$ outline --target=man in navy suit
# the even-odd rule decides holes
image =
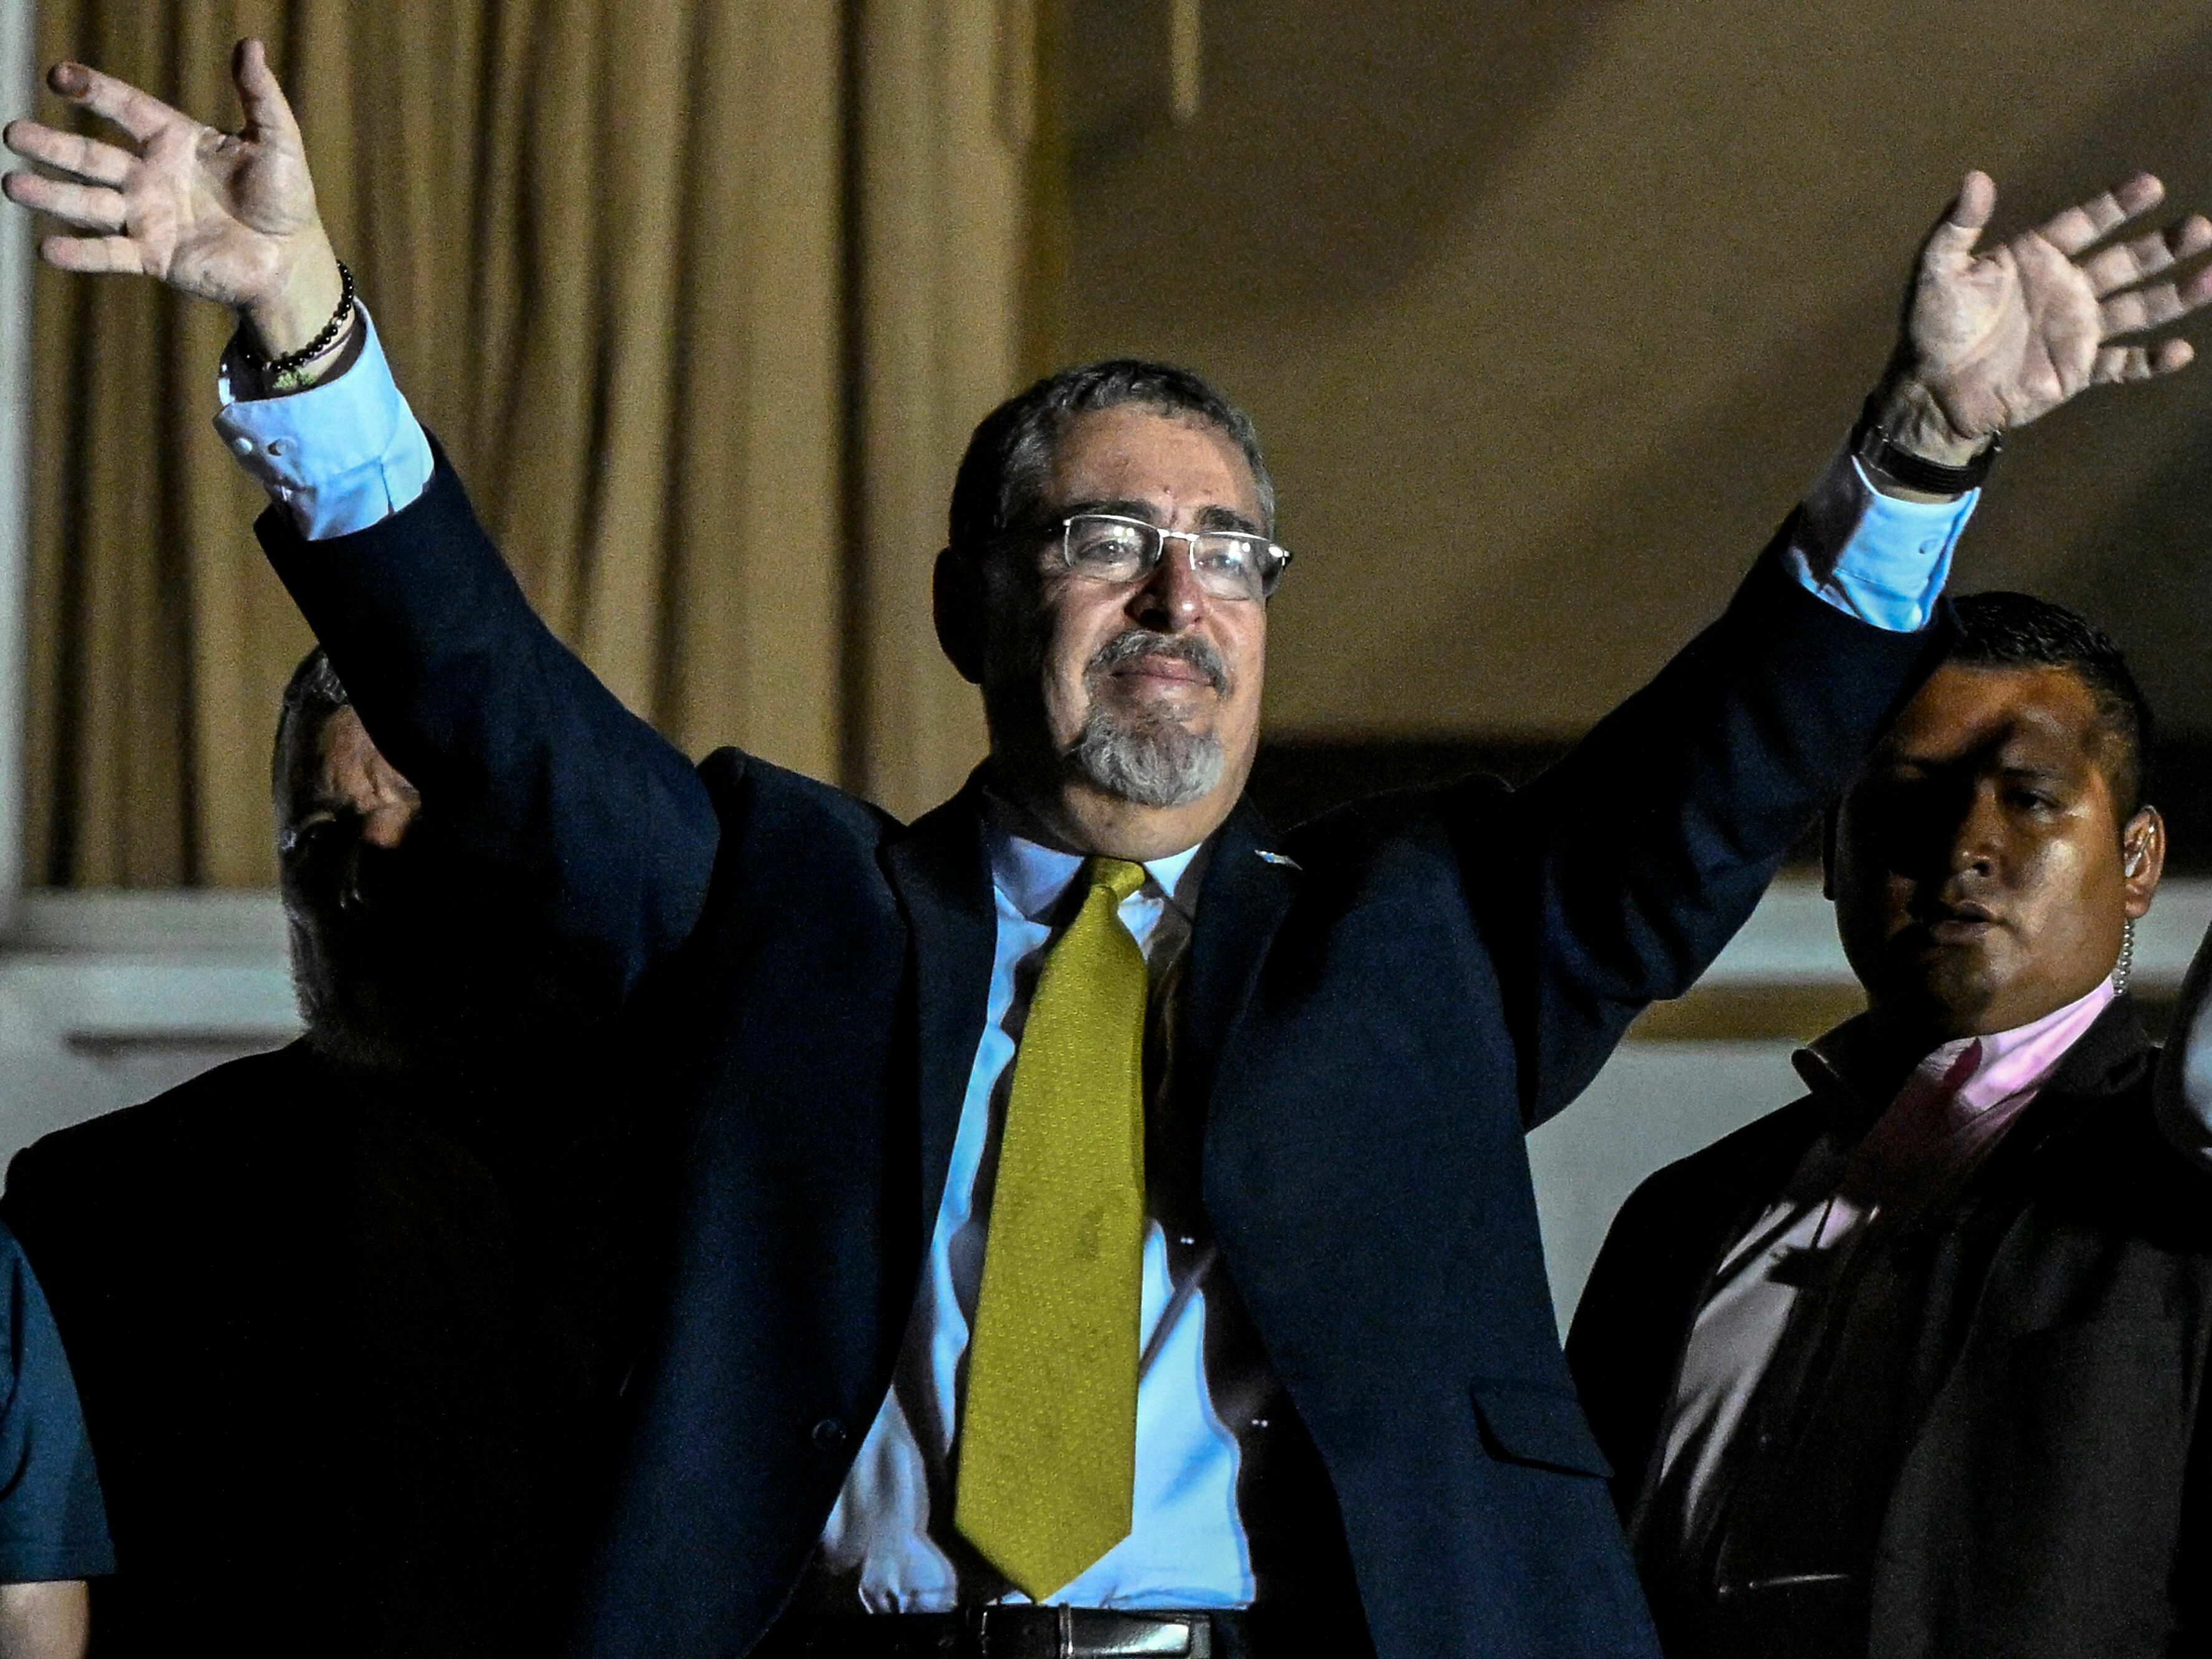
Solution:
[[[629,1382],[630,1437],[576,1639],[592,1655],[1157,1653],[1650,1654],[1654,1639],[1554,1333],[1522,1136],[1583,1087],[1640,1007],[1684,990],[1751,909],[1790,842],[1854,768],[1949,636],[1937,595],[1995,439],[2084,388],[2181,367],[2186,344],[2112,343],[2201,304],[2212,283],[2160,274],[2212,242],[2204,220],[2108,241],[2161,194],[2141,176],[1978,258],[1994,186],[1973,173],[1923,249],[1895,361],[1850,440],[1716,623],[1549,775],[1517,795],[1484,780],[1369,803],[1282,837],[1240,803],[1257,736],[1270,593],[1287,564],[1250,423],[1194,375],[1149,363],[1097,364],[1043,381],[983,421],[958,474],[936,592],[939,635],[988,711],[992,754],[966,790],[910,827],[829,787],[728,750],[696,768],[623,709],[537,621],[403,399],[317,220],[297,129],[256,43],[236,63],[249,126],[227,140],[118,82],[63,64],[54,89],[121,125],[133,149],[15,122],[9,144],[72,178],[9,175],[9,195],[89,233],[44,245],[64,269],[143,271],[240,309],[221,430],[274,497],[263,541],[386,751],[532,925],[515,949],[630,1022],[634,1071],[683,1144],[656,1331]],[[1112,1156],[1068,1169],[1061,1122],[1096,1136],[1100,1078],[1118,1051],[1141,1137],[1141,1213],[1039,1255],[1061,1206],[1126,1181]],[[976,1413],[979,1387],[1008,1401],[1076,1349],[1096,1354],[1050,1407]],[[1091,1345],[1102,1297],[1129,1310],[1121,1342]],[[1044,1535],[1097,1537],[1094,1553],[1032,1551]]]

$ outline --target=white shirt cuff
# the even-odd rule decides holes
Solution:
[[[1855,458],[1839,450],[1805,500],[1796,532],[1784,557],[1801,585],[1840,611],[1888,631],[1913,632],[1927,625],[1948,575],[1955,544],[1979,499],[1978,489],[1951,501],[1918,503],[1885,495],[1876,489]]]
[[[222,406],[214,425],[245,471],[289,510],[305,540],[323,540],[365,530],[411,503],[426,488],[434,465],[428,438],[394,380],[373,322],[363,307],[365,337],[360,354],[342,373],[294,395],[258,398],[239,398],[234,389],[243,383],[235,338],[226,350],[217,376]]]

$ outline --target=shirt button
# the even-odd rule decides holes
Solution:
[[[845,1445],[848,1438],[848,1431],[842,1421],[834,1418],[824,1418],[813,1425],[809,1437],[816,1449],[825,1453],[837,1451]]]
[[[234,452],[242,456],[251,454],[255,447],[252,440],[249,437],[242,435],[233,440],[233,446]]]
[[[286,452],[287,445],[281,440],[272,440],[266,446],[267,453],[272,456],[281,456]]]

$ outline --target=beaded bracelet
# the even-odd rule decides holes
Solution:
[[[241,355],[265,386],[274,390],[288,390],[298,378],[297,373],[329,351],[350,321],[357,305],[354,275],[342,259],[337,264],[342,283],[341,298],[330,320],[313,339],[298,349],[271,359],[250,344],[240,342]]]

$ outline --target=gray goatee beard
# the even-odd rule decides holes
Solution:
[[[1158,635],[1134,631],[1120,635],[1096,655],[1085,672],[1093,693],[1090,712],[1066,757],[1078,774],[1103,793],[1146,807],[1164,808],[1187,805],[1217,789],[1224,770],[1224,754],[1218,737],[1192,733],[1173,720],[1119,713],[1108,709],[1096,696],[1098,683],[1116,666],[1143,655],[1163,655],[1188,664],[1206,674],[1218,693],[1226,694],[1229,678],[1217,652],[1200,640],[1173,640]]]
[[[291,933],[292,978],[309,1046],[327,1058],[358,1069],[388,1074],[402,1073],[417,1055],[409,1033],[405,1009],[393,1006],[373,980],[343,971],[331,959],[313,921],[288,900],[287,910]]]

